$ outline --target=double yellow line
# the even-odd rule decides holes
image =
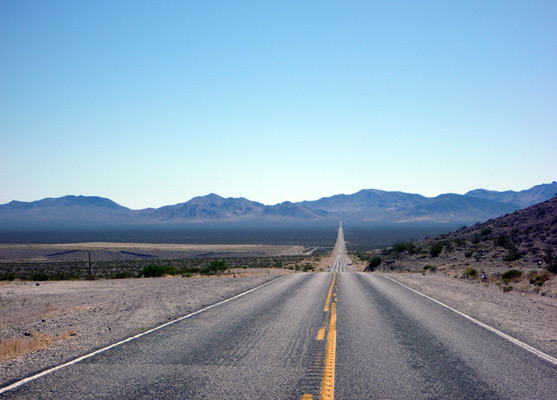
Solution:
[[[329,324],[325,354],[325,361],[322,380],[321,383],[319,399],[322,400],[333,400],[334,398],[335,372],[336,354],[336,323],[337,319],[336,310],[336,303],[333,299],[331,303],[331,299],[337,295],[334,292],[337,275],[335,271],[324,308],[324,312],[330,312]],[[325,328],[320,328],[317,335],[316,340],[324,340],[325,334]],[[304,394],[300,400],[313,400],[313,395],[309,394]]]
[[[336,351],[336,303],[332,303],[328,336],[327,335],[326,356],[320,392],[320,400],[334,400],[335,371]]]

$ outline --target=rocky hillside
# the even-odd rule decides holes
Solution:
[[[469,227],[463,228],[455,232],[428,242],[429,246],[443,246],[445,251],[451,248],[465,252],[469,258],[480,259],[487,257],[505,262],[533,263],[547,267],[556,261],[557,253],[557,196],[547,201],[506,215],[502,217]]]
[[[549,200],[486,222],[469,227],[464,227],[454,232],[414,243],[398,243],[382,252],[383,267],[392,270],[405,270],[453,273],[458,276],[506,285],[512,280],[521,283],[526,288],[540,290],[544,283],[553,278],[557,270],[557,196]],[[519,272],[505,273],[513,269]]]

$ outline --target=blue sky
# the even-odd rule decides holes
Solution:
[[[180,203],[212,192],[228,197],[244,197],[267,204],[311,199],[368,188],[405,191],[431,196],[447,192],[462,193],[476,188],[521,190],[557,179],[557,2],[551,1],[159,1],[0,1],[0,204],[15,200],[29,201],[69,194],[99,195],[134,209]]]

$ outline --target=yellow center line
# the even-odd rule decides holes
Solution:
[[[330,318],[325,353],[325,362],[320,390],[319,400],[334,400],[335,369],[336,355],[336,322],[337,318],[336,313],[336,303],[333,299],[331,306]],[[329,305],[333,296],[336,300],[337,294],[332,291],[337,288],[336,283],[336,272],[334,272],[333,279],[328,294],[324,310],[324,312],[329,312]],[[324,340],[325,336],[325,328],[320,328],[317,335],[316,340]],[[308,394],[303,394],[300,400],[312,400],[314,395]]]
[[[329,311],[329,305],[332,293],[336,278],[336,272],[334,272],[333,279],[328,294],[326,302],[324,309],[325,313]]]
[[[325,363],[320,392],[320,400],[334,400],[335,369],[336,355],[336,303],[332,303],[328,335],[327,338]]]

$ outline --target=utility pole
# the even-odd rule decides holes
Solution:
[[[89,275],[93,274],[92,273],[91,268],[91,253],[92,252],[88,251],[88,259]]]

